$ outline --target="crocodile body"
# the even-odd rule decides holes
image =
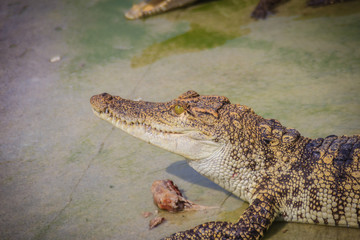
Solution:
[[[128,100],[105,93],[93,96],[90,101],[96,115],[132,135],[157,146],[186,157],[190,165],[200,173],[240,198],[249,202],[249,206],[236,223],[224,222],[208,222],[186,231],[173,234],[167,239],[260,239],[276,218],[294,222],[310,223],[360,228],[360,135],[338,137],[333,135],[323,138],[312,139],[302,136],[297,130],[285,127],[276,120],[263,118],[255,113],[251,108],[238,104],[233,104],[224,96],[201,96],[193,91],[188,91],[172,101],[161,103]]]
[[[178,8],[189,5],[200,0],[144,0],[144,1],[134,5],[130,10],[125,13],[125,17],[131,20],[149,16],[172,10]],[[253,11],[251,16],[256,19],[264,19],[268,14],[274,10],[276,6],[280,4],[283,0],[259,0],[259,2]],[[308,6],[318,6],[334,4],[340,2],[347,1],[345,0],[309,0],[307,3]]]

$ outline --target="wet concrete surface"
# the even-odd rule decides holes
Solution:
[[[264,117],[279,119],[285,126],[297,128],[304,136],[317,137],[333,134],[344,135],[359,134],[360,130],[360,49],[360,2],[356,1],[322,8],[306,8],[303,1],[294,0],[281,5],[276,14],[263,21],[254,21],[248,17],[256,1],[225,0],[199,4],[144,20],[126,21],[122,15],[136,1],[97,0],[85,1],[3,0],[0,6],[0,239],[157,239],[211,220],[236,220],[247,204],[198,174],[188,166],[184,158],[149,145],[123,133],[93,115],[88,101],[92,95],[105,92],[133,99],[140,98],[153,101],[167,101],[190,89],[206,94],[225,95],[233,102],[248,105]],[[145,210],[153,213],[157,210],[152,201],[150,186],[155,179],[173,179],[189,199],[202,205],[217,206],[221,208],[202,212],[173,214],[160,212],[168,221],[149,232],[147,219],[141,215]],[[356,239],[360,237],[360,230],[301,224],[276,222],[264,239]]]

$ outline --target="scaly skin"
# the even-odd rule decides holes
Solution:
[[[285,221],[322,224],[334,226],[360,227],[360,136],[329,136],[325,138],[312,139],[301,136],[297,130],[284,127],[276,120],[264,119],[246,106],[231,103],[226,97],[216,96],[201,96],[192,90],[167,103],[156,103],[126,100],[106,93],[93,96],[90,101],[95,114],[134,136],[153,144],[186,157],[193,168],[222,187],[251,204],[235,223],[223,222],[208,222],[187,231],[177,233],[165,239],[260,239],[277,216]]]
[[[186,6],[198,1],[199,0],[145,0],[137,4],[133,5],[131,9],[125,13],[125,17],[130,20],[142,18],[172,10],[181,7]],[[274,11],[275,7],[283,0],[259,0],[259,2],[252,13],[251,16],[256,19],[262,19],[266,18],[269,13]],[[310,6],[321,6],[333,4],[346,1],[348,0],[308,0],[307,5]]]

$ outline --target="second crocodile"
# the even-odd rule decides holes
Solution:
[[[131,20],[149,16],[169,11],[171,10],[189,5],[195,2],[199,2],[201,0],[145,0],[137,4],[133,5],[131,9],[125,13],[125,17]],[[282,0],[259,0],[259,2],[253,11],[251,16],[256,19],[264,19],[271,12],[273,12],[276,6],[283,2]],[[316,6],[329,5],[341,2],[348,1],[346,0],[308,0],[306,5],[315,7]]]

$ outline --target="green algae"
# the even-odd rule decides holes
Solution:
[[[221,46],[234,39],[240,39],[251,32],[246,26],[250,23],[255,22],[250,16],[252,11],[257,3],[257,1],[250,0],[246,1],[228,0],[222,1],[213,1],[196,5],[185,9],[177,10],[181,13],[170,12],[156,17],[160,18],[163,17],[171,21],[182,21],[189,22],[191,28],[186,32],[182,33],[170,39],[153,44],[144,49],[141,54],[133,57],[131,63],[131,67],[139,67],[150,64],[162,58],[178,54],[205,50]],[[295,0],[290,4],[287,2],[278,7],[277,16],[296,16],[301,20],[332,16],[342,16],[357,13],[360,8],[358,3],[348,5],[344,4],[319,8],[306,7],[305,1]],[[286,54],[292,54],[287,51]]]
[[[225,44],[228,40],[233,38],[238,35],[227,35],[224,33],[208,30],[198,25],[192,24],[190,30],[183,34],[179,35],[160,43],[156,43],[143,50],[140,56],[134,56],[131,61],[131,66],[135,68],[147,65],[153,63],[162,58],[177,54],[193,52],[209,49]]]
[[[210,49],[224,45],[227,41],[247,34],[250,30],[240,27],[252,21],[250,17],[251,8],[254,4],[254,1],[236,1],[227,0],[223,1],[211,1],[207,3],[198,4],[192,7],[178,10],[181,13],[172,12],[158,16],[158,18],[165,18],[170,21],[176,22],[177,21],[188,22],[190,27],[188,31],[179,34],[171,38],[161,42],[157,42],[149,46],[142,51],[141,55],[137,55],[132,58],[131,63],[131,67],[139,67],[150,64],[158,60],[168,56]]]
[[[72,31],[79,33],[77,38],[72,38],[68,40],[71,45],[77,46],[78,50],[69,68],[70,72],[82,71],[85,66],[90,67],[96,64],[101,64],[118,59],[131,59],[131,64],[133,68],[145,66],[169,56],[215,48],[221,46],[234,39],[240,39],[251,32],[247,25],[256,21],[250,17],[252,11],[257,4],[257,0],[248,0],[244,1],[234,0],[227,0],[203,2],[141,20],[130,21],[123,18],[123,14],[132,4],[125,1],[108,0],[110,1],[96,1],[92,4],[87,4],[84,0],[74,4],[83,11],[77,15],[77,24],[71,27]],[[277,8],[276,15],[268,17],[294,16],[298,20],[304,20],[324,17],[345,16],[359,12],[360,6],[358,2],[353,2],[317,8],[307,7],[303,0],[293,0],[282,4]],[[164,19],[168,21],[167,31],[163,32],[162,25],[159,21]],[[344,32],[351,34],[347,29],[352,27],[344,24]],[[287,54],[291,54],[288,50],[284,49]]]

